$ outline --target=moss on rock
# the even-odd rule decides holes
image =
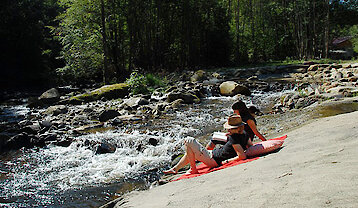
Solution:
[[[86,93],[79,95],[74,96],[69,99],[69,103],[73,104],[77,104],[83,102],[87,102],[97,100],[102,98],[111,99],[115,99],[122,98],[127,95],[128,95],[128,85],[124,83],[118,83],[120,84],[106,85],[100,88],[94,90],[88,93]]]

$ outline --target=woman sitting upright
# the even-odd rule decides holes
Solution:
[[[256,123],[255,116],[254,112],[250,113],[249,109],[248,109],[243,101],[238,101],[232,105],[232,109],[234,112],[236,114],[241,116],[243,121],[247,123],[245,126],[245,131],[249,136],[252,142],[253,140],[255,135],[260,139],[263,141],[266,141],[266,139],[257,129]]]

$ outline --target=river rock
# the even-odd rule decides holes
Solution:
[[[111,124],[115,126],[122,126],[123,125],[123,121],[122,120],[118,118],[115,118],[111,120]]]
[[[340,72],[332,72],[331,75],[332,78],[336,80],[342,79],[343,78],[343,74]]]
[[[139,107],[137,106],[145,105],[149,104],[149,101],[147,99],[140,97],[136,97],[134,98],[130,98],[124,101],[124,104],[128,106],[132,109]]]
[[[245,86],[239,84],[233,81],[228,81],[224,82],[219,86],[220,90],[220,94],[224,96],[233,96],[237,94],[247,95],[247,96],[251,95],[251,93],[249,89]]]
[[[184,102],[184,100],[182,99],[178,99],[170,103],[171,107],[174,108],[179,108]]]
[[[92,91],[88,93],[86,93],[72,97],[69,99],[64,101],[65,103],[76,104],[80,104],[84,102],[88,102],[92,101],[99,100],[104,97],[107,101],[108,100],[120,98],[124,98],[127,94],[128,96],[128,85],[124,83],[118,83],[120,84],[107,85]]]
[[[113,145],[106,143],[101,143],[95,146],[95,154],[99,154],[114,153],[116,149],[117,148]]]
[[[126,115],[118,116],[117,118],[122,120],[123,121],[139,121],[143,119],[143,117],[141,116],[136,115],[132,114],[130,115]]]
[[[63,147],[67,147],[71,145],[71,144],[74,139],[71,137],[65,137],[67,138],[62,138],[59,140],[54,142],[55,145]]]
[[[157,146],[157,145],[159,141],[155,138],[150,138],[148,141],[149,144],[153,146]]]
[[[40,101],[45,104],[52,104],[59,101],[60,99],[60,94],[57,89],[53,88],[51,89],[50,89],[43,93],[38,99]]]
[[[50,115],[56,116],[60,114],[64,114],[68,112],[68,107],[65,105],[54,105],[56,106],[51,106],[46,109],[45,114]]]
[[[37,134],[37,131],[38,133],[41,129],[41,127],[39,123],[34,123],[36,124],[29,125],[24,127],[20,129],[20,132],[23,132],[29,134]]]
[[[11,137],[7,142],[6,140],[4,147],[3,145],[3,150],[6,151],[13,150],[17,150],[23,147],[30,148],[34,146],[32,143],[31,138],[27,133],[21,133]]]
[[[167,102],[169,102],[169,103],[176,100],[180,99],[184,100],[184,102],[185,104],[200,103],[200,99],[197,96],[187,92],[172,92],[167,95]]]
[[[199,70],[197,71],[192,75],[190,79],[192,81],[190,82],[195,82],[204,81],[206,78],[207,80],[206,73],[204,70]]]
[[[307,70],[308,71],[317,71],[319,67],[319,65],[315,64],[310,66],[309,67]]]
[[[114,110],[106,110],[102,112],[99,116],[99,120],[100,122],[104,122],[114,118],[120,115],[120,113],[118,111]]]

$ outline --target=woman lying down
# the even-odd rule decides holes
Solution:
[[[252,146],[251,140],[249,140],[249,136],[244,132],[244,123],[239,115],[231,115],[226,122],[223,127],[228,130],[228,135],[227,133],[228,141],[224,145],[218,148],[213,148],[212,143],[211,145],[207,145],[207,149],[200,144],[196,139],[192,138],[185,138],[185,147],[186,151],[185,154],[177,164],[169,170],[163,171],[164,174],[175,174],[182,168],[189,163],[191,168],[187,173],[192,174],[198,173],[195,161],[197,160],[202,162],[211,168],[215,167],[220,166],[225,163],[235,160],[242,160],[247,158],[244,152],[248,146]],[[213,149],[212,151],[208,149]]]

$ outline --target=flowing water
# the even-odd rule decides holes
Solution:
[[[45,148],[36,148],[14,152],[2,156],[0,164],[0,185],[1,189],[0,200],[0,206],[5,207],[97,207],[129,191],[148,188],[150,184],[161,176],[161,171],[169,166],[172,156],[183,151],[182,142],[185,137],[192,136],[197,138],[204,143],[213,131],[222,130],[222,126],[228,115],[232,114],[231,107],[236,97],[209,97],[202,100],[201,104],[187,105],[180,109],[167,114],[157,119],[122,127],[119,129],[94,133],[78,137],[69,147],[49,146]],[[255,92],[244,100],[248,105],[253,104],[262,109],[269,109],[283,94],[293,90],[288,90],[280,92]],[[116,145],[117,149],[114,153],[102,154],[97,154],[88,146],[88,142],[103,142]],[[26,107],[21,107],[12,114],[26,114]],[[149,139],[156,139],[159,144],[155,146],[148,143]]]

